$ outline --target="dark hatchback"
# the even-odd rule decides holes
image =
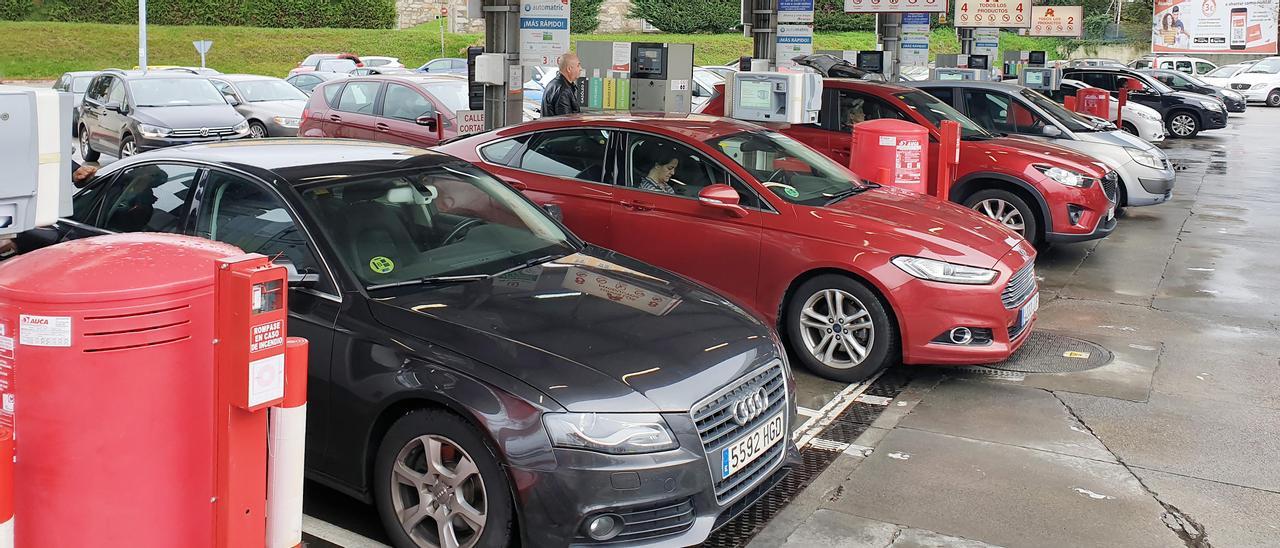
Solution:
[[[1247,109],[1247,101],[1240,93],[1221,87],[1213,85],[1195,76],[1177,70],[1159,69],[1148,69],[1140,71],[1152,76],[1159,81],[1176,90],[1200,94],[1217,98],[1224,103],[1228,112],[1237,113],[1244,113]]]
[[[1128,93],[1130,100],[1157,110],[1161,115],[1170,135],[1179,138],[1195,137],[1200,131],[1225,128],[1227,124],[1226,108],[1222,101],[1210,96],[1173,89],[1148,74],[1125,68],[1091,67],[1074,67],[1063,70],[1063,78],[1079,80],[1089,85],[1107,90],[1114,96],[1118,96],[1121,89],[1128,85],[1137,86]]]
[[[402,146],[327,140],[259,140],[166,149],[111,164],[74,198],[74,217],[23,235],[22,249],[108,232],[143,231],[184,233],[223,241],[285,261],[291,269],[289,334],[310,339],[307,476],[376,505],[396,546],[561,546],[570,544],[695,545],[781,480],[798,456],[789,434],[794,422],[794,384],[775,335],[761,321],[722,297],[684,278],[580,241],[530,201],[486,173],[451,156]]]

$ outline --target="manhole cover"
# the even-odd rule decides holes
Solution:
[[[964,371],[998,374],[1006,372],[1017,373],[1064,373],[1082,371],[1098,368],[1111,362],[1113,354],[1102,346],[1092,342],[1048,331],[1033,331],[1020,349],[1005,361],[993,364],[960,368]]]

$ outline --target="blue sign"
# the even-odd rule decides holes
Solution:
[[[812,43],[812,36],[777,36],[777,44],[807,44]]]
[[[930,16],[926,13],[905,13],[902,17],[902,24],[906,25],[910,25],[914,24],[919,25],[930,25]]]
[[[520,29],[550,30],[568,30],[568,18],[525,17],[520,17]]]
[[[789,11],[814,11],[814,4],[813,0],[778,0],[778,12]]]

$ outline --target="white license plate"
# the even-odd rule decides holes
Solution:
[[[779,412],[770,418],[761,426],[742,437],[738,441],[722,449],[721,464],[721,478],[727,478],[756,460],[785,436],[785,431],[783,413]]]
[[[1039,303],[1039,294],[1037,292],[1020,311],[1018,325],[1021,326],[1030,321],[1038,309]]]

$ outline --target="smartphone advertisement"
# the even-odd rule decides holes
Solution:
[[[1280,8],[1280,0],[1154,0],[1152,53],[1189,53],[1212,54],[1244,53],[1273,55],[1277,53],[1277,12]]]

